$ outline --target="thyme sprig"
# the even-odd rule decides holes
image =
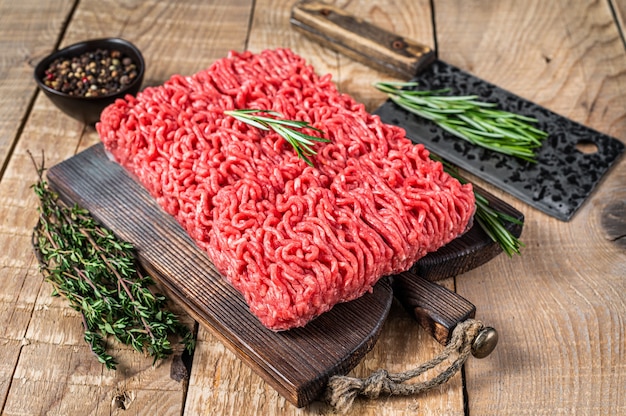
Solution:
[[[505,223],[510,223],[522,226],[523,222],[518,219],[491,207],[489,201],[480,193],[474,190],[476,208],[475,219],[480,226],[491,239],[498,244],[507,255],[511,257],[515,254],[521,255],[520,249],[525,245],[507,229]],[[445,172],[465,185],[468,181],[461,177],[457,170],[453,165],[442,159],[438,156],[431,153],[430,158],[441,163],[442,163]]]
[[[38,175],[38,182],[32,186],[39,200],[39,217],[32,236],[32,243],[39,262],[41,272],[53,287],[52,296],[63,296],[72,308],[81,314],[84,330],[84,338],[101,363],[111,370],[116,368],[116,361],[106,350],[106,337],[112,336],[119,341],[153,357],[155,362],[168,356],[173,352],[170,335],[177,335],[187,350],[191,353],[195,343],[193,333],[179,321],[176,315],[166,309],[167,297],[151,290],[155,282],[138,267],[132,244],[120,240],[110,231],[95,221],[87,211],[76,206],[70,207],[62,203],[44,179],[44,161],[39,167],[32,156]]]
[[[478,100],[476,95],[460,96],[446,95],[449,89],[433,90],[420,90],[412,89],[419,84],[415,82],[378,82],[373,85],[381,91],[387,94],[390,99],[405,110],[432,121],[448,132],[475,145],[497,152],[515,157],[532,163],[536,162],[536,149],[540,147],[548,134],[532,125],[538,121],[533,118],[505,111],[495,108],[497,104]]]
[[[243,109],[239,110],[224,111],[224,114],[229,115],[244,123],[266,131],[272,130],[284,138],[294,149],[297,155],[309,165],[314,166],[309,157],[317,154],[313,147],[316,142],[331,142],[328,139],[309,135],[293,129],[299,129],[308,128],[319,133],[324,133],[320,130],[312,126],[308,122],[282,119],[283,115],[278,112],[268,110],[250,109]],[[279,118],[268,117],[260,115],[259,113],[268,115]]]

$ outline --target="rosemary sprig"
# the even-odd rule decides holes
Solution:
[[[322,131],[310,125],[308,122],[282,119],[283,115],[278,112],[268,110],[250,109],[240,109],[242,110],[224,111],[224,114],[232,116],[238,120],[262,130],[272,130],[284,138],[294,149],[297,155],[309,165],[314,166],[309,157],[317,154],[312,146],[317,142],[330,142],[330,140],[323,138],[309,135],[295,129],[308,128],[322,134]],[[265,114],[279,118],[266,117],[258,114],[259,113]]]
[[[299,156],[312,166],[312,162],[305,156],[317,154],[310,146],[316,141],[328,142],[329,140],[309,135],[289,129],[288,127],[302,128],[307,127],[322,133],[319,129],[312,127],[306,122],[276,119],[262,116],[254,115],[254,113],[264,113],[278,117],[282,117],[281,113],[265,110],[245,109],[243,110],[225,111],[224,113],[255,127],[265,130],[272,129],[285,138],[294,148]],[[478,193],[474,191],[476,202],[476,219],[479,224],[492,240],[499,244],[508,255],[520,254],[520,248],[524,245],[507,230],[504,224],[505,221],[517,224],[522,223],[515,218],[496,210],[489,206],[489,201]],[[465,183],[453,167],[431,153],[431,157],[435,160],[442,162],[447,173]],[[300,146],[304,148],[303,152]]]
[[[481,194],[474,190],[476,208],[475,219],[488,236],[501,247],[504,252],[510,257],[514,254],[521,254],[520,249],[525,245],[507,229],[505,225],[506,222],[520,225],[524,224],[520,220],[507,214],[497,210],[490,206],[489,201]],[[461,177],[455,167],[432,153],[430,155],[431,159],[442,163],[445,172],[456,179],[463,184],[469,182]]]
[[[117,238],[113,233],[96,222],[87,211],[76,206],[68,207],[62,203],[43,178],[44,162],[39,167],[32,156],[38,175],[38,181],[32,187],[40,202],[38,221],[33,232],[32,243],[39,262],[41,272],[53,287],[52,296],[63,296],[72,308],[81,313],[84,329],[84,338],[101,363],[110,369],[116,369],[116,360],[106,351],[105,338],[110,335],[119,341],[153,357],[155,362],[170,355],[173,351],[169,336],[178,335],[187,350],[191,353],[195,343],[192,332],[178,320],[175,314],[165,309],[167,301],[166,297],[149,289],[154,283],[150,276],[145,275],[137,265],[132,245]]]
[[[513,254],[521,254],[520,249],[525,245],[505,228],[504,222],[507,222],[522,225],[521,221],[500,211],[494,209],[489,206],[489,202],[484,196],[474,191],[476,203],[476,211],[475,218],[481,227],[493,241],[499,244],[505,253],[512,258]]]
[[[476,95],[462,96],[444,95],[450,90],[418,90],[412,89],[419,84],[415,82],[376,82],[375,87],[388,95],[391,100],[404,109],[414,114],[432,121],[448,132],[475,145],[497,152],[513,156],[532,163],[536,162],[535,150],[542,145],[542,141],[547,137],[547,133],[533,126],[537,119],[497,109],[495,103],[480,101]]]

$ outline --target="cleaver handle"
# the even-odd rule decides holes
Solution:
[[[435,51],[429,47],[392,33],[353,16],[334,6],[313,0],[304,0],[293,5],[290,21],[297,30],[331,49],[342,53],[358,61],[382,71],[406,79],[413,78],[436,59]]]
[[[475,317],[476,309],[472,303],[456,293],[440,285],[423,278],[409,271],[408,271],[394,276],[392,283],[394,295],[402,304],[407,311],[415,317],[422,327],[426,330],[440,343],[445,345],[449,342],[456,325],[464,321]],[[478,335],[472,347],[472,354],[478,358],[483,358],[489,355],[495,347],[498,339],[496,329],[486,326]]]

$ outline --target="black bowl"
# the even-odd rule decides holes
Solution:
[[[74,44],[51,54],[38,63],[34,72],[34,77],[39,87],[57,107],[70,116],[87,124],[94,124],[99,121],[102,110],[117,99],[122,98],[128,94],[135,95],[140,89],[145,69],[145,62],[139,49],[129,42],[118,38],[105,38],[86,41]],[[137,76],[122,89],[116,92],[96,97],[87,97],[76,95],[70,95],[45,85],[44,80],[46,71],[57,58],[70,58],[79,56],[87,52],[96,51],[97,49],[110,50],[117,50],[131,59],[136,66]]]

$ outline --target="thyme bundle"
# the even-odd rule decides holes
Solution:
[[[387,94],[392,101],[407,111],[432,121],[448,132],[475,145],[497,152],[515,157],[532,163],[536,163],[535,150],[541,146],[543,140],[547,137],[547,133],[533,126],[537,120],[532,118],[494,108],[496,104],[478,100],[478,96],[455,96],[445,95],[448,89],[436,90],[416,90],[411,88],[419,85],[415,82],[378,82],[373,85],[381,91]]]
[[[150,290],[154,283],[151,277],[144,274],[135,259],[132,245],[119,239],[110,231],[95,221],[87,211],[76,206],[68,207],[62,203],[43,178],[44,161],[39,168],[31,155],[38,174],[38,181],[32,187],[39,200],[39,217],[32,236],[32,243],[39,262],[41,272],[53,287],[52,296],[63,296],[72,308],[81,314],[84,330],[84,338],[101,363],[111,370],[116,368],[116,361],[106,350],[105,340],[109,336],[153,357],[155,362],[168,356],[174,351],[169,336],[174,335],[182,338],[181,342],[191,354],[195,344],[193,333],[179,321],[175,314],[166,309],[167,297]]]
[[[261,113],[277,117],[284,117],[279,113],[274,111],[253,109],[241,109],[243,110],[224,111],[224,114],[229,115],[240,121],[263,130],[273,130],[285,139],[294,149],[299,157],[305,161],[308,165],[313,166],[312,162],[308,157],[316,154],[315,150],[311,147],[317,142],[330,142],[330,140],[323,138],[310,135],[294,129],[308,128],[317,132],[322,133],[322,131],[312,126],[307,122],[281,119],[262,116],[254,113]]]

